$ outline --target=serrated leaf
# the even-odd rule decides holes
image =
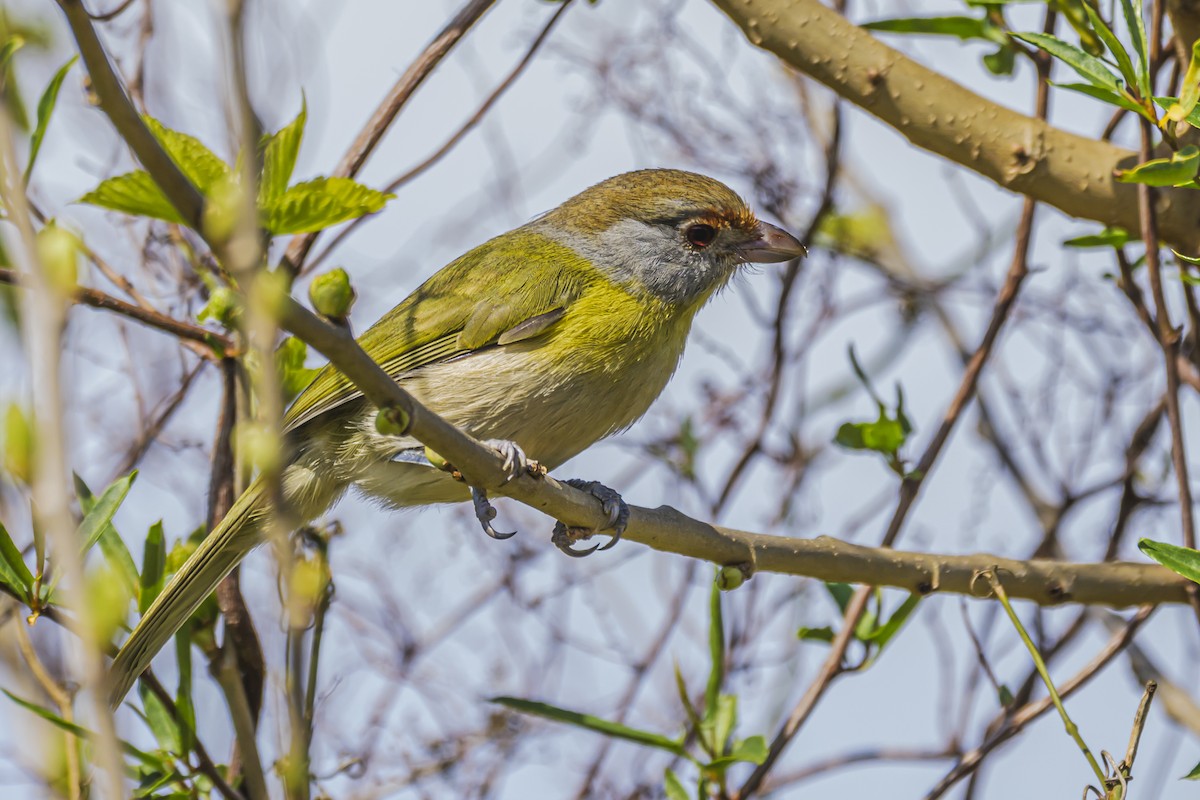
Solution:
[[[666,769],[664,779],[664,789],[667,800],[690,800],[688,792],[673,771]]]
[[[1049,83],[1054,87],[1082,94],[1142,116],[1147,116],[1146,110],[1123,93],[1114,92],[1088,84],[1072,83],[1063,83],[1052,81]]]
[[[11,587],[15,591],[27,600],[33,583],[33,575],[23,560],[20,550],[16,546],[3,524],[0,522],[0,580]]]
[[[1109,226],[1104,228],[1098,233],[1071,238],[1062,242],[1063,246],[1079,248],[1104,247],[1120,248],[1135,239],[1123,228]]]
[[[1114,57],[1123,78],[1127,86],[1138,86],[1137,75],[1129,55],[1124,46],[1091,6],[1089,2],[1080,3],[1087,16],[1092,28],[1108,50]]]
[[[1038,47],[1067,64],[1090,84],[1119,94],[1122,86],[1121,79],[1108,68],[1103,61],[1075,46],[1049,34],[1031,33],[1012,33],[1013,37]]]
[[[87,203],[111,210],[137,216],[142,216],[178,224],[184,224],[182,218],[158,187],[149,174],[144,171],[136,171],[104,180],[97,187],[80,198],[78,202]]]
[[[634,743],[665,750],[683,758],[689,758],[681,742],[661,735],[636,729],[590,715],[572,711],[545,703],[504,696],[491,698],[490,701],[522,713],[531,714]]]
[[[74,56],[61,67],[54,75],[44,91],[38,103],[36,126],[31,138],[30,150],[26,167],[23,174],[23,181],[28,184],[32,170],[42,145],[62,85],[67,74],[78,58]]]
[[[1200,583],[1200,551],[1163,542],[1158,542],[1144,538],[1139,540],[1138,547],[1144,554],[1171,570],[1193,582]]]
[[[302,101],[302,107],[296,119],[267,138],[263,152],[263,171],[259,186],[258,206],[265,209],[277,202],[287,189],[294,170],[306,123],[306,101]]]
[[[105,532],[106,527],[111,527],[111,520],[127,495],[138,474],[135,470],[128,475],[115,481],[107,487],[95,505],[85,515],[77,531],[77,536],[84,541],[82,551],[85,555]]]
[[[272,234],[290,234],[314,232],[379,211],[395,195],[382,193],[347,178],[333,177],[315,179],[289,187],[275,202],[261,210],[263,226]]]
[[[143,615],[163,588],[166,556],[163,523],[160,519],[149,528],[143,547],[143,563],[140,578],[139,605],[139,612]]]
[[[147,115],[142,118],[174,162],[200,192],[207,195],[230,174],[230,167],[212,152],[195,137],[168,128],[152,117]]]
[[[1116,180],[1126,183],[1139,183],[1151,186],[1177,186],[1194,182],[1200,169],[1200,147],[1189,145],[1182,148],[1168,158],[1154,159],[1127,170],[1118,171]]]

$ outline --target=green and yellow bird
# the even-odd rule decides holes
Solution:
[[[440,270],[360,337],[360,346],[409,392],[437,414],[501,451],[514,471],[523,467],[526,453],[550,470],[640,418],[662,391],[679,362],[694,315],[746,262],[783,262],[805,254],[799,240],[758,218],[738,195],[717,180],[684,171],[657,169],[626,173],[594,185],[531,222],[480,245]],[[282,477],[284,497],[295,517],[309,521],[326,511],[351,486],[391,506],[404,507],[475,499],[476,514],[488,535],[505,539],[490,527],[495,513],[484,496],[431,465],[417,440],[377,433],[374,409],[343,375],[326,366],[285,415],[286,466]],[[117,654],[110,671],[110,700],[115,707],[162,646],[245,555],[262,541],[261,524],[267,505],[262,482],[254,482],[165,587]],[[628,513],[618,495],[597,483],[578,484],[602,499],[618,536]],[[555,535],[555,543],[575,556],[570,536]]]

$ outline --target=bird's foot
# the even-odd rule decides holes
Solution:
[[[488,498],[484,490],[474,487],[470,487],[475,515],[485,533],[490,537],[497,540],[502,540],[510,538],[515,535],[518,531],[504,532],[495,530],[491,523],[497,515],[497,511]]]
[[[590,494],[601,502],[602,509],[608,518],[605,527],[601,529],[593,529],[569,527],[560,521],[556,522],[552,536],[552,543],[564,553],[572,557],[583,557],[599,551],[610,549],[619,541],[627,526],[630,514],[627,504],[616,491],[598,482],[579,479],[569,479],[565,483]],[[583,550],[576,550],[571,547],[577,541],[588,538],[601,530],[613,530],[613,535],[609,542]]]
[[[521,447],[511,440],[488,439],[482,443],[499,453],[504,459],[503,467],[506,473],[505,484],[515,479],[525,472],[535,476],[544,474],[544,470],[537,461],[529,459]],[[476,487],[471,487],[472,500],[476,517],[484,531],[489,537],[499,540],[511,538],[517,531],[503,532],[495,530],[491,524],[498,512],[490,502],[485,491]]]

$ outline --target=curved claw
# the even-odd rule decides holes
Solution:
[[[551,542],[564,553],[573,557],[581,557],[613,548],[621,538],[627,526],[630,514],[628,506],[617,492],[599,482],[580,479],[571,479],[564,482],[591,495],[601,501],[601,508],[607,516],[607,524],[603,530],[609,530],[613,532],[611,539],[602,545],[598,544],[586,550],[578,550],[570,549],[575,540],[572,535],[573,531],[560,522],[556,523]],[[587,536],[595,532],[584,529],[574,529],[577,535]]]
[[[576,550],[571,547],[574,542],[569,530],[562,522],[556,522],[551,541],[560,551],[569,556],[575,558],[580,558],[585,557],[595,552],[600,549],[607,549],[611,544],[602,547],[598,544],[584,550]]]
[[[471,487],[472,500],[476,517],[486,535],[497,540],[504,540],[516,535],[517,531],[507,532],[497,531],[492,527],[491,522],[497,516],[497,512],[488,499],[485,492],[475,487]]]

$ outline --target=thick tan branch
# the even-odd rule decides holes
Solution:
[[[1138,208],[1135,186],[1117,183],[1112,170],[1133,165],[1138,160],[1132,151],[1066,132],[992,102],[889,47],[816,0],[713,0],[743,31],[748,39],[896,129],[916,145],[968,168],[1006,188],[1048,204],[1070,215],[1138,231]],[[1158,207],[1162,239],[1183,252],[1194,253],[1200,250],[1200,195],[1186,190],[1162,191]]]
[[[1010,595],[1045,605],[1065,603],[1097,604],[1121,607],[1150,603],[1187,603],[1184,579],[1155,564],[1112,563],[1078,564],[1039,560],[1024,562],[988,555],[946,556],[863,547],[826,537],[799,539],[750,533],[703,523],[666,506],[655,509],[633,507],[625,538],[661,550],[724,565],[741,565],[750,571],[777,572],[826,580],[898,587],[923,594],[939,592],[984,596],[987,587],[975,587],[975,575],[981,570],[997,568]],[[289,299],[280,324],[328,357],[379,408],[401,408],[410,418],[409,433],[451,461],[474,486],[512,497],[572,526],[598,527],[606,522],[595,498],[554,480],[525,475],[507,484],[501,458],[417,402],[362,351],[347,331],[326,324]]]

